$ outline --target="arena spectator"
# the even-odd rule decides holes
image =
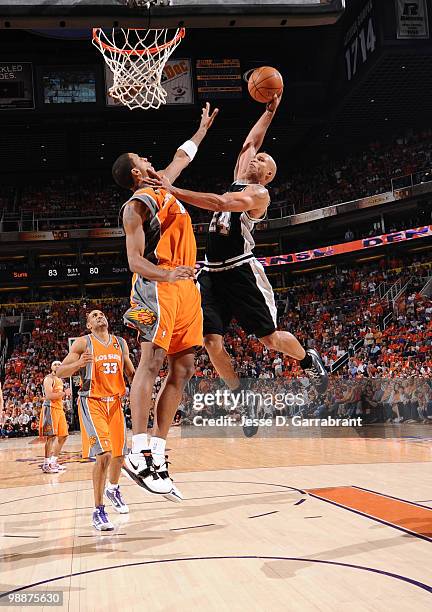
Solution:
[[[432,378],[432,306],[430,301],[420,295],[421,278],[431,273],[432,265],[427,254],[388,258],[353,268],[343,265],[329,271],[296,277],[296,284],[276,294],[279,310],[279,325],[320,351],[328,368],[350,350],[349,363],[331,377],[330,389],[324,401],[308,390],[308,405],[289,408],[287,412],[291,417],[297,411],[307,414],[336,414],[343,416],[363,415],[368,422],[432,422],[431,382]],[[13,305],[13,313],[21,313],[33,322],[32,332],[16,335],[12,352],[6,364],[6,376],[4,384],[4,406],[0,413],[1,437],[35,435],[42,402],[42,384],[44,376],[54,358],[63,359],[67,352],[69,338],[85,332],[85,311],[101,306],[101,301],[77,300],[72,302],[57,302],[41,304]],[[253,336],[248,336],[234,321],[226,335],[226,346],[235,364],[236,370],[244,377],[255,379],[259,388],[282,389],[284,384],[297,384],[302,374],[296,362],[267,349]],[[103,309],[109,319],[113,332],[122,335],[128,342],[134,363],[139,361],[139,345],[122,322],[122,316],[127,307],[127,298],[109,298],[103,300]],[[196,355],[196,373],[200,392],[204,393],[219,383],[206,353],[202,349]],[[384,328],[383,317],[391,309],[377,293],[377,286],[389,287],[398,280],[409,284],[406,291],[399,297],[391,322]],[[163,368],[157,378],[153,396],[154,402],[166,372]],[[353,343],[361,338],[364,342],[362,349],[353,354]],[[188,421],[191,417],[190,406],[186,405],[180,416]],[[130,411],[126,397],[124,407],[127,421],[130,426]],[[69,423],[73,422],[73,406],[66,406]],[[10,306],[0,307],[1,314],[10,314]],[[261,406],[263,415],[268,407]]]

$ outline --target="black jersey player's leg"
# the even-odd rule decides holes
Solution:
[[[215,273],[201,271],[198,276],[198,280],[201,296],[203,315],[204,344],[212,364],[218,374],[233,393],[240,393],[244,387],[244,382],[239,377],[235,370],[230,356],[225,347],[224,340],[224,334],[231,322],[233,310],[232,291],[232,282],[231,275],[225,272]],[[248,438],[254,435],[258,432],[257,426],[243,426],[243,431]],[[243,412],[246,417],[252,417],[250,407],[242,405]]]
[[[270,334],[259,338],[260,341],[270,350],[280,352],[289,356],[298,361],[302,361],[306,356],[306,352],[296,337],[289,332],[285,331],[277,330]]]
[[[320,394],[324,393],[327,389],[328,385],[328,375],[324,365],[318,353],[315,349],[311,349],[305,350],[294,336],[288,332],[278,330],[269,335],[258,339],[270,350],[283,353],[297,360],[305,373],[312,382]]]
[[[219,334],[208,334],[204,339],[204,344],[213,365],[218,374],[230,389],[232,393],[240,393],[244,391],[241,407],[244,424],[243,425],[243,431],[246,437],[253,437],[258,431],[258,426],[253,423],[253,419],[256,417],[254,404],[248,402],[247,387],[247,381],[239,377],[235,371],[233,365],[231,358],[225,347],[223,336]]]
[[[222,335],[213,333],[209,333],[204,338],[204,345],[211,361],[217,373],[223,379],[225,383],[232,391],[237,390],[240,386],[240,381],[239,377],[235,371],[233,365],[232,360],[224,345],[224,339]]]
[[[299,341],[290,332],[277,329],[277,311],[274,298],[273,290],[261,264],[257,260],[253,260],[235,270],[236,283],[231,283],[232,299],[235,305],[234,313],[240,324],[247,333],[254,333],[267,348],[287,355],[300,362],[300,366],[320,393],[324,393],[328,385],[328,376],[324,365],[318,353],[313,349],[305,350]]]
[[[234,369],[230,356],[225,348],[224,341],[224,334],[232,318],[231,305],[230,299],[224,293],[224,289],[226,282],[226,275],[223,273],[212,273],[205,271],[201,271],[197,277],[201,298],[203,317],[203,322],[204,344],[212,364],[218,374],[224,381],[227,386],[232,390],[237,389],[240,385],[239,378]]]

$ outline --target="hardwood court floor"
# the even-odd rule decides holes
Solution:
[[[0,591],[7,592],[19,589],[63,592],[63,605],[52,609],[80,611],[142,610],[148,606],[152,611],[188,611],[193,607],[201,611],[285,611],[430,610],[432,606],[431,554],[432,550],[432,428],[413,428],[401,438],[322,438],[184,439],[174,430],[169,442],[173,472],[186,500],[179,505],[146,493],[122,477],[121,486],[131,513],[125,517],[107,509],[117,529],[111,534],[97,534],[90,525],[92,506],[91,463],[79,461],[79,436],[70,436],[62,460],[68,468],[64,475],[44,475],[39,468],[43,446],[28,439],[0,441]]]

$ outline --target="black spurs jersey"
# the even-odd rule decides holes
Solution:
[[[207,241],[205,263],[204,268],[209,271],[220,271],[236,267],[254,258],[253,249],[255,245],[253,235],[256,224],[263,220],[266,215],[259,219],[254,219],[246,212],[215,212],[210,222]],[[243,191],[249,184],[241,181],[234,181],[228,191],[235,192]]]

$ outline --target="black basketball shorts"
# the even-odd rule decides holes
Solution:
[[[224,335],[232,319],[235,318],[241,327],[249,334],[254,334],[259,338],[270,334],[276,330],[277,322],[277,311],[272,287],[265,274],[263,266],[254,258],[239,266],[225,271],[209,272],[204,269],[199,272],[197,280],[201,295],[204,322],[203,327],[204,335],[213,334]]]

